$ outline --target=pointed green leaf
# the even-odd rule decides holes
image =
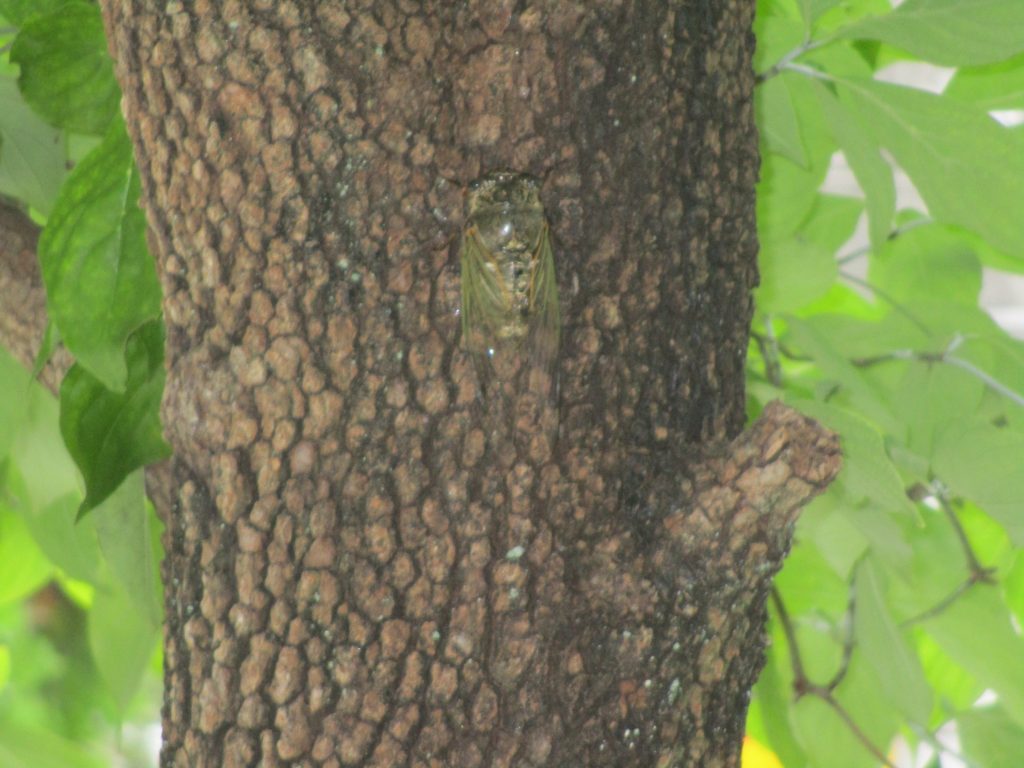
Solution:
[[[111,495],[94,509],[91,516],[95,523],[100,547],[113,575],[133,603],[135,609],[154,625],[160,622],[160,591],[158,567],[153,546],[153,513],[146,507],[143,472],[138,470],[131,473]]]
[[[137,608],[136,604],[118,584],[107,589],[97,590],[89,618],[89,637],[91,650],[101,676],[112,694],[120,712],[125,712],[137,689],[154,651],[159,634],[159,626]]]
[[[924,632],[917,631],[915,635],[915,645],[920,662],[935,696],[947,706],[956,709],[962,709],[971,706],[984,693],[984,686],[978,683],[975,678],[954,661],[931,636]]]
[[[984,394],[984,385],[980,380],[959,369],[944,365],[930,365],[923,363],[915,363],[907,367],[906,373],[893,394],[894,403],[907,426],[906,445],[923,457],[932,457],[935,433],[944,431],[949,423],[974,413],[980,405]]]
[[[119,108],[120,91],[113,72],[113,63],[108,53],[100,11],[98,5],[74,0],[47,15],[30,17],[22,26],[10,52],[11,61],[20,66],[19,88],[32,108],[53,125],[76,132],[100,135],[107,130]]]
[[[128,339],[127,349],[128,377],[124,393],[112,392],[77,363],[66,375],[61,387],[61,430],[68,449],[85,478],[87,494],[79,510],[79,518],[112,494],[131,472],[171,454],[163,439],[159,419],[159,407],[165,376],[163,365],[163,331],[159,323],[153,320]]]
[[[49,14],[62,6],[68,0],[0,0],[0,15],[14,26],[21,26],[32,16]]]
[[[1003,60],[1024,50],[1024,4],[1016,0],[907,0],[889,13],[867,18],[843,30],[842,35],[848,38],[879,40],[907,50],[925,60],[951,66],[990,63]]]
[[[919,300],[951,301],[976,308],[982,285],[982,269],[975,252],[964,238],[958,237],[946,227],[922,226],[902,233],[899,237],[887,242],[870,262],[869,280],[896,301],[909,304]]]
[[[879,678],[883,694],[892,705],[913,721],[922,724],[927,723],[932,704],[931,692],[917,658],[890,614],[883,592],[883,578],[877,565],[869,559],[858,568],[856,579],[855,635],[858,647]]]
[[[984,110],[1024,109],[1024,55],[1006,61],[980,67],[966,67],[958,69],[944,91],[943,95],[972,104]]]
[[[918,518],[916,510],[906,497],[902,480],[888,456],[880,433],[855,413],[830,404],[787,397],[789,404],[826,425],[839,435],[844,458],[843,467],[836,481],[827,493],[846,494],[844,512],[862,535],[870,541],[873,552],[891,567],[904,571],[911,567],[911,554],[899,521],[914,526]]]
[[[24,598],[45,584],[52,576],[53,566],[36,545],[24,521],[0,500],[0,563],[4,563],[0,570],[0,604],[16,601]]]
[[[760,284],[756,292],[756,306],[761,313],[777,313],[796,310],[825,293],[836,277],[837,267],[832,253],[817,244],[805,241],[799,235],[787,240],[763,243],[760,258]]]
[[[61,133],[36,116],[24,101],[13,78],[0,75],[0,178],[0,192],[23,201],[45,213],[49,213],[57,197],[61,184],[67,173],[65,152],[61,140]]]
[[[889,404],[887,393],[838,352],[830,341],[811,323],[788,315],[786,319],[788,327],[787,342],[811,357],[827,377],[836,383],[854,406],[889,432],[900,433],[899,423]]]
[[[1009,253],[1024,253],[1024,199],[1020,194],[1020,179],[1024,178],[1024,141],[982,112],[966,104],[917,90],[878,82],[837,79],[841,98],[860,116],[878,143],[887,148],[911,179],[926,203],[933,218],[973,230]]]
[[[764,82],[755,91],[755,111],[761,138],[769,150],[781,154],[800,166],[806,166],[807,158],[801,138],[799,124],[793,102],[793,96],[788,86],[789,78],[794,76],[783,73]]]
[[[129,334],[145,322],[159,316],[160,290],[153,261],[145,246],[145,219],[138,205],[140,182],[133,164],[130,143],[120,120],[100,145],[87,156],[66,181],[38,245],[50,318],[56,323],[66,346],[81,364],[113,391],[125,387],[124,343]]]
[[[890,234],[896,201],[896,195],[892,169],[888,162],[882,157],[878,146],[854,115],[822,84],[815,82],[816,90],[832,132],[864,194],[869,221],[869,232],[872,248],[877,253],[883,246]]]
[[[1001,429],[984,422],[980,423],[965,419],[951,422],[936,438],[933,460],[934,473],[956,493],[965,496],[1002,524],[1011,540],[1017,546],[1024,546],[1024,476],[1021,470],[1024,453],[1024,435],[1012,429]]]
[[[27,727],[17,722],[17,718],[5,718],[0,723],[0,764],[6,768],[104,768],[110,765],[109,760],[104,760],[90,755],[83,746],[66,739],[58,733]]]
[[[809,768],[877,768],[878,761],[852,732],[837,711],[815,696],[804,696],[790,706],[790,719],[797,738],[809,757]],[[900,716],[886,699],[879,695],[880,683],[870,667],[854,654],[846,676],[838,691],[839,704],[872,745],[887,745],[900,726]]]
[[[987,585],[977,585],[959,597],[946,609],[922,624],[944,650],[981,683],[995,691],[1010,717],[1019,725],[1024,725],[1024,639],[1012,627],[1006,606],[999,597],[997,589]]]
[[[965,753],[985,768],[1019,768],[1024,751],[1024,727],[1009,716],[1003,707],[997,705],[989,707],[973,709],[959,714],[956,718],[957,727]]]

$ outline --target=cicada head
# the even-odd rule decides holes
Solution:
[[[491,172],[469,184],[466,204],[467,226],[474,227],[485,249],[493,253],[520,253],[535,250],[545,226],[544,212],[540,197],[540,181],[531,175],[501,170]]]

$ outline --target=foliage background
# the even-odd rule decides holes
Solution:
[[[745,766],[783,765],[860,768],[916,757],[916,765],[1016,766],[1024,747],[1024,346],[1001,330],[978,304],[983,268],[1024,274],[1023,129],[994,121],[991,112],[1024,109],[1024,4],[1017,0],[906,0],[893,10],[887,0],[759,0],[756,105],[763,153],[758,212],[762,278],[748,370],[749,415],[779,397],[839,431],[847,463],[838,482],[801,517],[793,551],[776,585],[767,665],[752,700]],[[83,0],[0,0],[0,194],[22,205],[44,228],[38,249],[51,323],[36,369],[59,339],[77,359],[55,398],[0,349],[0,586],[0,766],[148,765],[159,705],[159,524],[145,499],[141,467],[166,455],[156,414],[163,383],[159,290],[137,202],[139,188],[97,7]],[[901,60],[956,68],[941,95],[881,81],[878,74]],[[839,155],[849,164],[861,193],[850,197],[822,193],[823,181]],[[897,209],[894,169],[904,172],[924,202],[921,210]]]

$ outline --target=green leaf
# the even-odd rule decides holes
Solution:
[[[768,648],[765,666],[754,690],[754,700],[757,704],[760,712],[764,743],[775,752],[784,765],[805,765],[808,760],[795,739],[787,719],[791,698],[788,681],[783,680],[779,670],[781,664],[788,664],[789,660],[778,645],[773,644]]]
[[[783,73],[764,82],[755,91],[755,111],[761,137],[769,151],[781,154],[800,166],[806,166],[807,160],[801,136],[792,94],[788,86],[789,79],[794,75]]]
[[[119,108],[120,91],[113,73],[113,63],[108,54],[100,11],[97,5],[75,0],[44,16],[32,16],[23,24],[10,52],[11,61],[20,66],[19,88],[32,108],[53,125],[76,132],[101,135],[107,130]]]
[[[980,380],[959,369],[945,365],[931,365],[915,362],[908,366],[905,374],[893,395],[894,403],[907,426],[906,445],[921,456],[931,458],[935,434],[944,430],[947,425],[975,412],[980,405],[984,392],[984,385]]]
[[[917,188],[935,219],[971,229],[1009,253],[1024,253],[1024,203],[1019,192],[1020,179],[1024,177],[1024,141],[985,114],[961,103],[913,89],[871,81],[837,80],[841,97],[860,115],[878,142],[889,150]]]
[[[863,202],[858,198],[824,194],[819,194],[811,211],[800,227],[800,236],[807,241],[818,244],[833,254],[854,235],[855,228],[864,210]]]
[[[798,47],[805,40],[805,27],[799,20],[780,15],[759,12],[755,19],[755,31],[757,43],[754,59],[755,70],[759,73],[765,72]]]
[[[37,380],[54,353],[60,341],[56,328],[52,322],[47,321],[45,330],[34,360],[31,375],[32,379]]]
[[[7,21],[16,26],[20,27],[29,19],[34,16],[48,14],[60,8],[68,0],[0,0],[0,13]]]
[[[35,591],[51,578],[53,567],[34,542],[28,529],[22,519],[10,510],[0,500],[0,562],[3,566],[0,570],[0,604],[19,600]]]
[[[986,111],[1008,109],[1024,109],[1024,54],[1007,61],[985,66],[959,68],[943,92],[944,96],[969,103]]]
[[[100,547],[113,575],[139,612],[152,624],[159,624],[161,619],[159,572],[154,550],[153,517],[145,502],[143,472],[135,471],[104,501],[93,510],[92,517],[95,523]]]
[[[965,496],[1002,524],[1015,546],[1024,546],[1024,474],[1021,470],[1021,459],[1024,455],[1024,435],[1012,429],[1000,429],[989,424],[973,422],[965,419],[952,422],[936,437],[933,464],[936,475],[956,493]]]
[[[6,768],[102,768],[109,766],[109,762],[89,755],[81,746],[64,738],[57,733],[25,727],[10,719],[0,720],[0,764]]]
[[[985,585],[977,585],[959,597],[946,609],[922,624],[924,628],[950,656],[981,683],[995,691],[1010,717],[1019,725],[1024,725],[1024,639],[1017,634],[1011,624],[1006,605],[1000,599],[996,589]]]
[[[973,250],[964,238],[958,237],[945,227],[922,226],[903,232],[899,237],[887,242],[870,262],[869,278],[873,284],[885,290],[886,294],[898,302],[911,303],[921,300],[949,301],[976,307],[982,284],[981,266]]]
[[[10,676],[11,663],[10,654],[10,649],[5,644],[0,644],[0,695],[8,683]]]
[[[0,168],[0,193],[22,200],[45,214],[50,212],[67,171],[65,155],[59,131],[51,127],[34,114],[23,99],[14,80],[5,76],[0,76]]]
[[[806,536],[837,575],[844,580],[848,578],[854,566],[869,548],[869,540],[857,529],[844,506],[836,501],[840,501],[838,493],[819,497],[815,500],[816,504],[809,505],[800,516],[798,527],[799,535]],[[815,514],[817,506],[826,506],[830,507],[825,514]]]
[[[799,234],[788,240],[763,243],[760,261],[760,284],[755,294],[757,309],[763,313],[778,313],[796,310],[825,293],[836,277],[837,267],[833,254],[821,246],[804,240]]]
[[[825,127],[824,118],[808,83],[802,78],[789,78],[786,83],[793,96],[794,104],[798,107],[797,118],[807,160],[803,166],[770,151],[762,157],[761,176],[757,191],[758,233],[762,240],[780,241],[795,232],[805,220],[818,199],[820,187],[826,176],[835,145]]]
[[[89,520],[76,525],[75,513],[80,497],[77,493],[60,497],[38,510],[24,511],[22,516],[36,543],[54,565],[75,579],[91,582],[96,580],[101,558],[94,527]]]
[[[1005,593],[1005,598],[1013,613],[1018,624],[1024,624],[1024,550],[1018,550],[1015,560],[1003,580],[1003,586]]]
[[[926,723],[931,710],[931,692],[917,657],[910,648],[889,612],[883,592],[883,578],[877,566],[869,559],[858,568],[856,579],[855,635],[858,648],[880,679],[882,693],[890,703],[909,718],[918,723]]]
[[[126,337],[145,322],[159,316],[160,289],[152,259],[145,246],[145,219],[137,204],[140,182],[133,165],[131,147],[122,122],[118,121],[99,147],[89,154],[68,178],[37,246],[46,288],[49,316],[57,325],[64,342],[77,361],[112,390],[123,390],[125,383],[124,348]]]
[[[801,10],[807,25],[810,27],[817,18],[837,5],[844,1],[842,0],[800,0]]]
[[[112,392],[77,363],[66,375],[61,387],[61,430],[69,452],[85,478],[87,494],[79,509],[79,518],[107,498],[133,471],[170,455],[170,447],[163,441],[159,419],[159,407],[165,376],[163,365],[163,333],[161,324],[153,320],[128,339],[126,359],[128,364],[127,386],[123,393]]]
[[[966,708],[978,699],[985,689],[972,676],[951,658],[931,636],[924,632],[918,630],[915,634],[915,644],[922,667],[936,697],[947,707],[958,709]],[[944,713],[942,719],[946,719]]]
[[[864,194],[869,222],[869,232],[872,248],[876,253],[881,249],[889,236],[895,211],[896,195],[892,169],[888,162],[882,157],[878,146],[853,114],[822,84],[815,82],[816,91],[832,132]]]
[[[822,14],[817,20],[815,25],[817,38],[835,40],[834,36],[837,32],[868,16],[889,13],[892,9],[891,0],[844,0]],[[861,51],[861,56],[874,67],[873,52],[869,52],[868,48],[877,48],[879,44],[874,42],[852,41]]]
[[[997,706],[975,709],[959,714],[956,718],[957,728],[965,753],[985,768],[1018,768],[1024,752],[1024,727],[1009,717],[1004,708]]]
[[[91,611],[88,630],[91,650],[101,676],[112,694],[120,712],[125,712],[139,686],[159,636],[159,624],[154,622],[142,612],[124,590],[117,586],[97,591]]]
[[[904,534],[893,513],[898,513],[907,524],[914,525],[918,519],[917,511],[906,497],[902,481],[886,452],[881,435],[857,414],[826,403],[787,398],[789,404],[819,421],[839,434],[844,458],[843,468],[827,494],[846,494],[844,511],[860,533],[871,542],[872,551],[892,567],[904,571],[911,566],[911,553]]]
[[[812,768],[877,768],[878,762],[857,738],[835,710],[815,696],[805,696],[790,706],[790,718],[795,734],[810,759],[808,765]],[[880,683],[869,667],[855,653],[838,693],[840,704],[871,744],[887,745],[900,725],[900,716],[880,694]]]
[[[836,570],[825,558],[814,542],[808,541],[806,537],[813,529],[813,524],[806,524],[802,516],[798,524],[797,542],[779,574],[775,584],[782,595],[788,611],[794,615],[811,613],[831,616],[837,621],[846,611],[849,594],[848,583],[837,574]],[[815,511],[808,509],[807,516],[813,515]]]
[[[1016,0],[906,0],[898,8],[884,15],[866,18],[842,31],[843,37],[879,40],[905,49],[925,60],[950,66],[986,64],[1003,60],[1024,50],[1024,4]]]
[[[796,231],[813,206],[827,171],[827,165],[814,165],[809,168],[804,168],[780,155],[768,152],[762,157],[761,176],[757,189],[757,215],[759,236],[764,240],[781,240]]]
[[[836,351],[832,343],[811,323],[787,315],[786,321],[788,326],[787,341],[798,349],[807,354],[816,362],[824,374],[835,382],[853,405],[862,413],[879,424],[886,430],[893,433],[900,433],[899,423],[888,402],[887,394],[844,357]]]

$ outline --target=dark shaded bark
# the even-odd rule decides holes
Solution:
[[[164,415],[179,495],[167,522],[165,765],[486,766],[736,766],[749,689],[762,663],[764,602],[800,506],[827,484],[839,466],[835,441],[810,422],[779,406],[733,442],[745,419],[743,379],[756,253],[753,194],[758,163],[752,106],[752,0],[685,2],[298,2],[167,3],[109,0],[103,3],[142,177],[151,233],[165,292],[168,376]],[[459,350],[457,243],[465,184],[497,166],[538,175],[554,236],[564,324],[557,398],[521,369],[501,383],[501,395],[479,396],[473,363]]]

